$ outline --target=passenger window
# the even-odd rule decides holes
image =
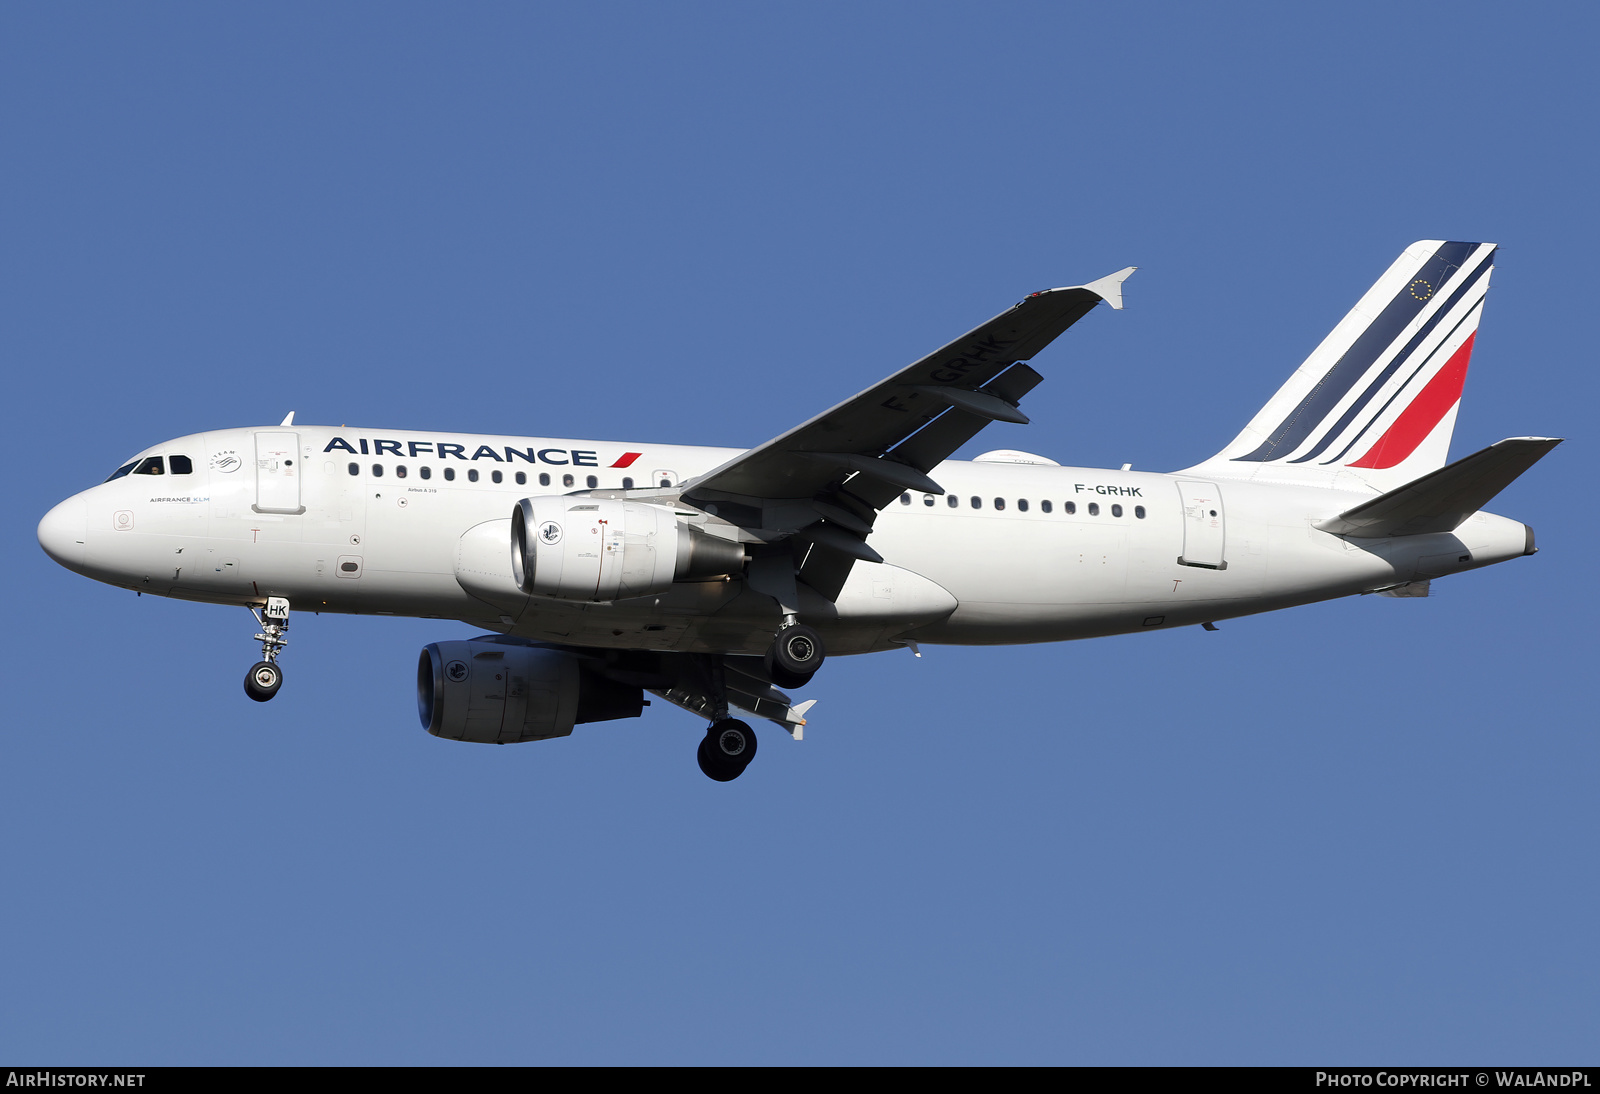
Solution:
[[[563,487],[572,487],[575,482],[574,476],[571,473],[563,475]]]
[[[503,480],[503,474],[499,469],[491,471],[491,480],[495,483],[501,483]]]
[[[348,472],[350,476],[359,476],[359,464],[352,462],[348,464]]]
[[[1113,504],[1111,508],[1111,513],[1113,517],[1117,517],[1119,518],[1123,516],[1123,507],[1119,504]]]
[[[161,475],[165,473],[163,458],[158,456],[147,458],[139,463],[132,473],[138,475]]]
[[[1052,512],[1052,502],[1048,500],[1042,500],[1040,504],[1042,512],[1047,514]]]
[[[471,482],[477,482],[479,479],[479,473],[477,469],[473,468],[468,470],[468,480]]]
[[[1029,508],[1029,502],[1025,499],[1019,499],[1017,503],[1018,510],[1022,512],[1027,512]]]
[[[598,476],[590,475],[586,477],[586,483],[588,487],[592,489],[598,487]]]
[[[970,499],[970,504],[973,509],[981,509],[982,505],[982,501],[980,497],[976,496],[972,496]]]
[[[171,473],[175,475],[186,475],[192,473],[192,462],[189,457],[182,455],[170,455],[168,460]]]
[[[1136,519],[1145,519],[1146,515],[1145,507],[1141,506],[1136,506],[1134,511]]]
[[[407,469],[405,465],[397,465],[395,472],[397,478],[403,478],[407,477]]]
[[[634,488],[634,480],[630,477],[624,477],[622,480],[622,488],[625,490],[630,490]]]
[[[911,505],[911,496],[908,491],[900,496],[900,503],[903,505]]]
[[[1066,501],[1063,506],[1064,512],[1069,515],[1076,514],[1076,506],[1074,501]]]
[[[1095,502],[1090,502],[1087,507],[1087,513],[1091,516],[1097,516],[1099,513],[1099,505]]]
[[[550,475],[547,473],[541,473],[538,477],[539,486],[549,486],[551,481]]]
[[[423,466],[419,468],[419,475],[422,479],[426,480],[431,478],[431,468],[427,466]]]
[[[109,476],[105,482],[109,482],[121,477],[128,475],[136,465],[138,461],[133,461],[121,466]]]
[[[445,467],[443,470],[443,476],[446,481],[454,481],[455,477],[455,469],[450,467]]]
[[[934,495],[930,494],[926,494],[924,497],[924,505],[931,508],[935,503]]]
[[[1006,502],[1004,498],[996,497],[994,500],[994,508],[998,511],[1003,511],[1006,507]]]
[[[953,494],[946,495],[948,508],[957,508],[959,505],[959,498]]]
[[[518,485],[525,485],[527,480],[526,472],[521,471],[515,472],[515,480]]]
[[[381,478],[383,475],[383,465],[376,463],[372,465],[372,475],[376,478]]]

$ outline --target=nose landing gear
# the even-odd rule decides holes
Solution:
[[[249,698],[258,702],[267,702],[276,695],[283,681],[283,673],[277,662],[278,653],[288,644],[285,635],[288,626],[289,602],[284,597],[269,597],[263,611],[250,610],[263,630],[254,637],[262,643],[262,660],[252,666],[244,680],[244,689]]]
[[[736,719],[725,718],[712,724],[699,745],[697,759],[702,772],[715,781],[728,782],[738,777],[754,758],[758,745],[755,734],[749,725]]]

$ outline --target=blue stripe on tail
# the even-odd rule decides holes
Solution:
[[[1454,270],[1462,266],[1479,244],[1468,242],[1445,242],[1418,271],[1414,279],[1426,282],[1431,287],[1426,296],[1413,292],[1411,286],[1403,287],[1315,386],[1255,451],[1233,459],[1237,461],[1267,462],[1280,451],[1293,452],[1329,414],[1414,318],[1432,296],[1432,289],[1443,285]]]
[[[1406,345],[1379,374],[1358,399],[1354,401],[1341,418],[1312,450],[1289,462],[1294,463],[1308,462],[1321,455],[1370,402],[1400,367],[1408,360],[1418,347],[1452,311],[1471,287],[1491,268],[1493,251],[1466,277],[1443,307],[1439,308]],[[1361,434],[1357,434],[1345,448],[1346,453]]]

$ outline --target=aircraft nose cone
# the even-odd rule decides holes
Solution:
[[[52,559],[70,569],[78,569],[84,562],[87,521],[87,505],[81,497],[73,497],[57,505],[46,514],[38,525],[37,534],[41,546]]]

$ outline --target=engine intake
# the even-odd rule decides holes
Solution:
[[[512,566],[515,580],[525,593],[554,598],[602,602],[661,593],[677,581],[702,580],[740,572],[746,560],[742,544],[706,533],[680,520],[671,509],[654,504],[577,496],[544,496],[521,499],[512,515]]]
[[[588,669],[579,657],[557,650],[525,645],[496,635],[472,640],[434,643],[422,649],[418,665],[418,709],[423,726],[436,737],[482,743],[515,743],[569,735],[577,724],[641,716],[644,704],[642,688],[617,683]]]

